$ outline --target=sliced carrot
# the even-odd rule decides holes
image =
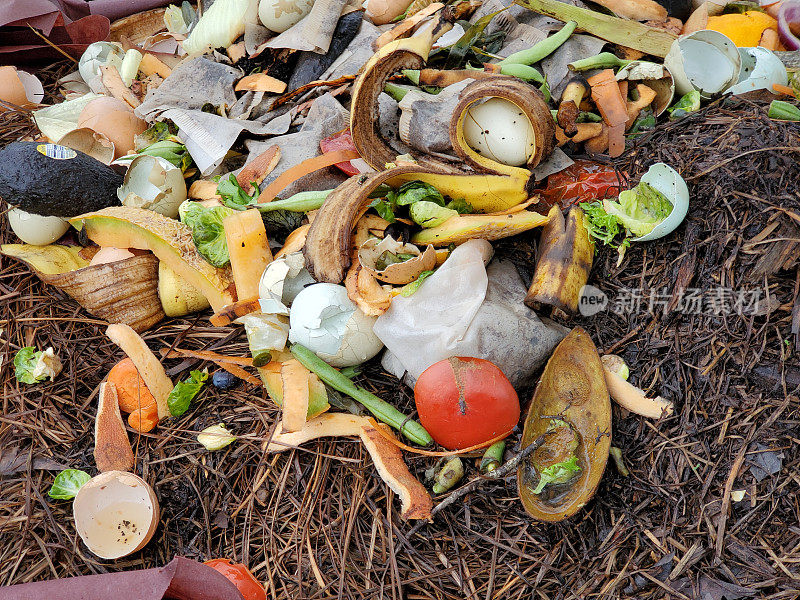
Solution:
[[[288,169],[267,186],[262,192],[258,199],[258,203],[268,202],[272,201],[280,192],[292,183],[304,176],[340,162],[345,162],[361,157],[358,153],[352,150],[340,150],[323,154],[306,160]]]
[[[160,351],[165,358],[172,354],[216,362],[222,362],[251,367],[253,366],[251,358],[244,357],[230,356],[219,354],[215,352],[206,350],[196,351],[178,348],[171,349],[165,348]]]
[[[773,84],[773,90],[778,93],[787,95],[791,96],[795,96],[795,92],[791,87],[780,84]]]
[[[281,158],[281,153],[280,149],[277,145],[273,145],[249,163],[244,166],[237,176],[237,180],[239,184],[248,194],[252,193],[253,187],[252,182],[259,184],[275,169]]]
[[[128,415],[128,423],[130,427],[142,433],[146,433],[153,430],[157,425],[159,420],[158,418],[157,409],[152,410],[146,409],[141,409],[133,412]]]
[[[592,93],[592,98],[605,122],[608,126],[609,155],[613,157],[619,156],[624,150],[625,142],[624,138],[625,126],[628,116],[625,100],[622,95],[619,86],[612,69],[606,69],[588,79]]]

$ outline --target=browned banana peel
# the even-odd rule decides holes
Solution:
[[[611,441],[611,407],[602,364],[596,348],[587,332],[581,328],[574,328],[556,348],[548,362],[537,386],[525,421],[521,447],[525,448],[541,436],[545,436],[541,446],[519,466],[517,473],[519,493],[525,510],[535,519],[551,522],[561,521],[573,515],[591,499],[599,484],[608,458]],[[578,445],[573,451],[580,471],[568,482],[547,486],[538,494],[532,493],[539,482],[539,474],[534,466],[537,461],[545,462],[548,456],[563,454],[563,450],[548,433],[548,429],[559,423],[567,424],[576,434]]]
[[[528,168],[534,168],[553,151],[555,143],[555,124],[544,96],[532,86],[513,77],[497,76],[475,81],[464,88],[450,122],[449,133],[454,150],[465,162],[478,171],[507,175],[517,177],[528,170],[501,164],[478,153],[467,144],[464,137],[464,122],[472,105],[489,98],[501,98],[511,102],[521,110],[530,122],[534,133],[533,150],[527,164]]]
[[[569,314],[573,314],[577,311],[582,288],[587,282],[593,262],[594,246],[588,232],[585,215],[579,207],[572,207],[566,219],[558,205],[552,207],[548,215],[549,219],[542,232],[533,280],[524,303],[531,308],[538,309],[544,305],[559,309]]]
[[[110,382],[100,383],[98,398],[98,409],[95,422],[95,437],[94,456],[97,467],[100,472],[115,471],[132,471],[135,461],[131,445],[127,435],[120,411],[116,387]]]
[[[294,432],[284,432],[280,425],[267,446],[267,452],[277,453],[299,446],[309,441],[325,437],[338,437],[359,436],[370,455],[380,476],[399,497],[401,501],[401,517],[405,519],[431,519],[432,501],[429,494],[422,485],[410,472],[402,459],[402,454],[399,448],[388,440],[386,436],[393,436],[391,432],[385,429],[383,434],[376,429],[383,426],[369,418],[343,413],[325,413],[307,422],[301,430]]]
[[[123,323],[129,325],[137,332],[145,331],[163,319],[165,315],[158,293],[158,260],[151,252],[114,262],[90,266],[78,253],[80,249],[54,244],[46,246],[35,246],[23,244],[0,245],[0,253],[26,263],[44,283],[55,286],[69,295],[91,314],[110,323]]]

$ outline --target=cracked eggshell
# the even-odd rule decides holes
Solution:
[[[7,215],[12,231],[26,244],[41,246],[52,244],[63,236],[70,227],[69,223],[65,220],[55,216],[46,216],[29,213],[18,208],[13,207],[8,210]]]
[[[74,149],[90,156],[107,165],[110,165],[114,159],[115,149],[114,143],[105,135],[86,127],[73,130],[62,137],[56,144]]]
[[[741,57],[737,47],[727,36],[713,30],[700,30],[681,37],[674,41],[664,61],[664,65],[672,74],[678,94],[682,96],[694,90],[699,91],[702,98],[707,99],[726,90],[738,81],[741,67]]]
[[[180,204],[187,198],[187,190],[181,169],[163,158],[146,155],[139,155],[131,162],[122,185],[117,191],[117,196],[124,205],[151,210],[171,218],[178,218]]]
[[[616,77],[617,81],[625,80],[636,83],[640,82],[649,87],[656,92],[656,97],[653,103],[654,113],[656,117],[662,114],[672,103],[674,97],[675,85],[672,75],[664,65],[646,61],[633,61],[617,73]]]
[[[390,235],[382,239],[372,238],[365,241],[360,247],[358,253],[359,261],[362,267],[374,275],[378,280],[395,285],[404,285],[413,281],[424,271],[433,270],[436,264],[436,252],[432,245],[428,245],[424,252],[420,252],[419,248],[412,244],[403,244],[395,240]],[[377,270],[375,265],[381,254],[386,251],[396,254],[404,253],[417,255],[416,257],[402,262],[389,265],[383,270]]]
[[[89,550],[99,557],[105,559],[117,559],[137,551],[144,547],[151,539],[158,525],[159,519],[159,504],[151,487],[142,479],[134,474],[122,471],[108,471],[93,478],[79,489],[73,503],[73,514],[77,532]]]
[[[261,277],[259,284],[259,297],[263,299],[277,298],[286,306],[290,306],[298,294],[306,287],[317,283],[305,268],[305,262],[302,252],[295,252],[275,260],[268,265]]]
[[[85,127],[104,135],[115,144],[115,159],[135,151],[135,136],[143,132],[148,128],[148,124],[134,114],[132,109],[123,101],[112,97],[102,96],[89,101],[81,112],[77,124],[79,128]]]
[[[742,60],[742,64],[739,81],[727,91],[735,95],[757,90],[764,89],[774,93],[773,85],[777,84],[786,86],[788,82],[787,70],[779,58],[770,50],[760,47],[746,47],[738,49]]]
[[[291,306],[289,340],[307,347],[328,363],[335,367],[354,366],[372,358],[381,350],[383,344],[373,331],[373,326],[376,318],[365,315],[348,297],[346,287],[328,283],[318,283],[301,290]]]
[[[677,228],[685,218],[688,211],[689,201],[689,194],[687,186],[683,178],[672,168],[664,163],[657,163],[652,165],[640,181],[648,184],[662,194],[671,202],[673,209],[669,216],[656,226],[646,235],[634,239],[631,241],[651,241],[666,236]]]
[[[43,100],[44,94],[44,90],[41,81],[34,75],[18,69],[13,66],[2,66],[0,69],[0,100],[27,108],[37,105]],[[0,105],[0,113],[4,112],[8,109]]]
[[[494,97],[479,104],[473,104],[468,110],[463,126],[464,138],[467,144],[479,154],[502,164],[513,166],[525,165],[535,150],[535,136],[532,125],[522,109],[509,100]]]
[[[113,42],[98,41],[89,45],[79,60],[78,67],[79,72],[84,81],[89,84],[100,75],[100,66],[112,66],[118,69],[121,67],[125,52],[120,44]]]

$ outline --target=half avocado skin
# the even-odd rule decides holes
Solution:
[[[36,148],[49,145],[33,142],[13,142],[0,151],[0,199],[27,212],[40,215],[66,218],[120,204],[115,191],[123,182],[123,177],[110,167],[81,152],[69,150],[67,155],[75,154],[70,158],[51,158]]]

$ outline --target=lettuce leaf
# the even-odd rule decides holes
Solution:
[[[643,236],[649,233],[653,228],[664,220],[673,211],[673,205],[662,193],[646,183],[642,182],[630,190],[621,191],[617,202],[607,199],[603,201],[603,207],[608,214],[615,216],[630,233],[636,236]]]
[[[577,456],[573,455],[567,460],[560,463],[557,463],[543,469],[539,474],[539,481],[536,487],[533,491],[534,494],[539,494],[547,484],[554,484],[565,483],[572,479],[578,473],[580,473],[581,469],[577,461]]]
[[[223,221],[226,217],[234,213],[234,209],[219,206],[213,207],[205,207],[199,202],[184,202],[179,209],[181,221],[192,229],[194,243],[199,253],[211,264],[216,267],[225,267],[230,261]]]

